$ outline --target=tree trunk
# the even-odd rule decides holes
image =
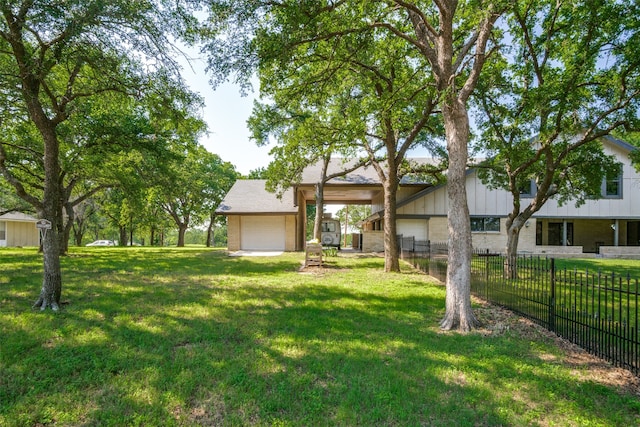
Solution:
[[[187,225],[183,223],[180,223],[178,227],[178,240],[177,247],[184,247],[185,245],[185,234],[187,229]]]
[[[34,303],[33,308],[39,308],[43,310],[50,308],[55,311],[59,311],[62,285],[60,259],[59,238],[59,233],[52,221],[52,228],[47,230],[44,236],[42,245],[43,249],[43,260],[44,272],[42,286],[40,294],[38,298]],[[42,216],[47,216],[47,213]]]
[[[318,239],[318,242],[322,243],[321,238],[321,226],[323,217],[324,203],[324,185],[322,180],[316,184],[316,196],[315,194],[316,202],[316,210],[314,226],[314,234],[313,232],[314,239]]]
[[[134,235],[134,231],[133,222],[134,221],[130,220],[129,235],[128,240],[128,244],[129,246],[133,246]]]
[[[85,225],[85,219],[76,217],[72,225],[72,229],[74,238],[74,242],[76,246],[81,246],[83,237],[87,229]]]
[[[207,230],[206,243],[206,247],[208,248],[214,246],[215,246],[214,235],[214,229],[215,213],[212,212],[210,215],[210,221]]]
[[[119,237],[120,241],[119,242],[119,246],[126,246],[128,237],[127,236],[127,230],[125,226],[119,226]]]
[[[470,288],[471,268],[471,241],[470,218],[467,201],[466,188],[466,170],[468,154],[467,144],[469,137],[469,119],[465,105],[454,96],[450,95],[443,105],[443,113],[449,158],[447,189],[448,205],[448,265],[446,281],[446,309],[445,316],[439,325],[445,330],[458,329],[462,331],[468,331],[480,325],[471,308]]]
[[[205,247],[209,248],[212,246],[213,234],[211,222],[207,228],[206,239]]]
[[[385,258],[385,272],[400,272],[397,239],[396,212],[396,197],[398,185],[398,174],[390,172],[384,184],[384,236]]]
[[[41,292],[33,307],[42,310],[49,308],[55,311],[59,311],[62,286],[60,256],[60,247],[62,228],[62,207],[60,203],[62,190],[59,180],[60,173],[59,154],[59,145],[55,133],[55,128],[44,120],[38,123],[44,140],[44,151],[45,173],[43,201],[43,209],[39,216],[51,221],[51,229],[46,230],[42,243],[43,253],[43,263],[44,271]]]
[[[512,279],[517,279],[517,254],[520,232],[525,223],[530,218],[520,214],[512,220],[508,219],[506,224],[507,228],[507,242],[505,250],[506,257],[505,262],[505,277]]]
[[[76,246],[81,246],[83,237],[83,234],[81,230],[79,229],[75,230],[74,231],[74,241]]]
[[[60,247],[60,254],[65,256],[68,252],[69,246],[69,242],[73,223],[68,218],[64,224],[63,229],[61,234]]]

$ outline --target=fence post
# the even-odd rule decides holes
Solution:
[[[487,301],[490,301],[489,290],[490,286],[489,285],[490,271],[489,250],[487,247],[486,251],[485,262],[485,297]]]
[[[555,285],[556,281],[555,272],[555,258],[550,258],[550,291],[549,310],[548,329],[553,332],[555,332]]]

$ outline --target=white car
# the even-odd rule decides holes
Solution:
[[[115,245],[114,241],[110,240],[97,240],[93,242],[85,245],[88,246],[115,246]]]

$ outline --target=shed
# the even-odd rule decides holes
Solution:
[[[39,246],[39,232],[35,225],[37,221],[37,219],[29,215],[19,212],[8,212],[0,216],[0,247]]]
[[[244,250],[272,250],[295,251],[297,238],[297,222],[298,208],[294,203],[294,192],[290,190],[286,191],[280,199],[265,189],[266,180],[237,180],[217,209],[215,213],[227,216],[228,222],[228,247],[229,251]]]

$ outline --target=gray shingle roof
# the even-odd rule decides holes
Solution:
[[[334,184],[380,184],[380,180],[375,169],[371,166],[367,167],[361,167],[343,177],[334,178],[328,182]],[[301,179],[301,184],[313,184],[317,183],[321,176],[322,168],[322,160],[314,164],[308,165],[303,171]],[[341,158],[332,158],[327,171],[328,176],[341,171],[349,169],[356,163],[356,160],[349,160]]]
[[[275,213],[294,214],[298,212],[298,208],[294,204],[294,191],[288,190],[284,193],[282,198],[278,199],[274,193],[268,192],[265,188],[266,180],[237,180],[218,207],[215,213],[224,215],[235,214],[260,214]]]
[[[0,220],[7,221],[15,221],[30,222],[34,222],[34,224],[37,220],[37,219],[29,215],[19,212],[10,212],[3,215],[0,215]]]
[[[381,185],[380,179],[373,165],[366,167],[361,167],[343,176],[334,178],[328,181],[328,184],[340,184]],[[322,160],[306,167],[303,171],[300,184],[303,185],[314,185],[320,179],[322,170]],[[327,175],[329,176],[335,173],[350,169],[357,161],[356,159],[332,158],[328,168]],[[423,165],[425,164],[434,165],[438,164],[439,159],[427,158],[410,158],[409,160],[417,165]]]

